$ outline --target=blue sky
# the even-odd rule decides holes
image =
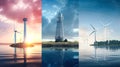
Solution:
[[[100,40],[98,41],[106,39],[111,40],[113,39],[118,40],[116,39],[120,40],[119,37],[120,39],[119,33],[120,35],[120,30],[119,32],[120,26],[120,19],[119,21],[120,17],[120,0],[80,0],[80,5],[79,9],[80,7],[79,14],[79,30],[80,30],[79,32],[81,40],[84,39],[84,40],[87,39],[90,41],[94,41],[94,35],[90,36],[88,36],[93,30],[90,26],[91,23],[97,30],[97,40]],[[105,29],[103,25],[104,24],[110,24],[106,27],[107,29],[106,33],[107,32],[106,36],[105,33],[104,35]],[[104,37],[105,36],[107,37]]]
[[[55,33],[56,21],[55,17],[56,17],[58,11],[62,11],[62,12],[64,16],[64,21],[63,19],[65,32],[66,37],[71,38],[77,37],[81,40],[85,40],[87,39],[91,42],[95,41],[94,40],[94,35],[89,36],[89,35],[93,30],[90,25],[91,24],[96,28],[97,32],[97,39],[98,41],[108,39],[108,40],[117,39],[119,40],[120,36],[119,37],[120,32],[119,31],[120,25],[119,21],[120,23],[119,17],[120,19],[120,1],[118,0],[51,0],[53,1],[47,0],[42,0],[42,11],[43,19],[42,17],[43,23],[42,21],[43,27],[42,26],[43,30],[42,28],[43,35],[43,39],[48,39],[46,38],[54,39]],[[105,27],[102,25],[106,25],[109,24],[109,25]],[[77,32],[75,32],[75,29],[78,29]],[[79,36],[78,34],[79,31]],[[74,29],[74,33],[73,31]],[[106,31],[106,35],[105,33]],[[67,27],[68,26],[70,27]]]
[[[49,0],[42,0],[42,34],[43,40],[45,39],[49,39],[54,40],[55,36],[56,20],[57,18],[56,17],[59,11],[61,11],[64,17],[63,22],[64,29],[64,33],[65,37],[63,37],[69,39],[67,40],[71,39],[74,40],[74,37],[78,37],[78,33],[76,29],[78,29],[79,25],[78,19],[77,15],[78,16],[79,3],[78,1],[80,0],[51,0],[53,1]]]

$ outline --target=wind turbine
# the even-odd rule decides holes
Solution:
[[[19,32],[15,29],[15,23],[14,25],[14,43],[16,46],[17,42],[16,44],[17,39],[17,35],[16,37],[17,33],[21,33]],[[15,55],[14,53],[15,60],[16,62],[16,47],[13,48],[15,48],[14,51]]]
[[[93,30],[89,35],[90,37],[94,32],[94,41],[95,39],[94,44],[96,41],[96,30],[94,26],[90,24],[90,26],[91,26]]]
[[[108,39],[107,33],[109,32],[107,30],[109,29],[107,28],[111,23],[112,22],[105,24],[102,23],[102,24],[104,28],[104,41],[108,40],[107,37]]]
[[[97,41],[96,40],[96,30],[94,26],[90,24],[90,25],[93,29],[93,31],[91,32],[89,36],[93,34],[94,32],[94,39],[95,37],[94,45]],[[97,55],[97,47],[95,45],[95,51],[94,49],[95,55],[95,60],[96,58],[98,62]]]

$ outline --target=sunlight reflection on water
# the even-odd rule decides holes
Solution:
[[[14,64],[14,48],[9,46],[10,45],[1,45],[0,50],[1,48],[0,53],[0,62],[8,63],[12,63],[13,62]],[[39,45],[35,45],[34,47],[26,48],[26,54],[27,62],[41,62],[41,46]],[[23,57],[24,59],[23,49],[19,48],[17,48],[17,53],[16,60],[17,58],[17,63],[23,63],[24,62]]]

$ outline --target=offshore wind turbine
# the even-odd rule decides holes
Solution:
[[[94,44],[97,42],[96,37],[96,30],[94,26],[90,24],[91,28],[92,26],[93,31],[91,32],[89,36],[93,34],[94,32],[94,37],[95,39]],[[97,54],[97,47],[95,46],[94,54],[95,53],[94,55],[96,56],[94,56],[97,61],[98,61]]]
[[[107,33],[109,32],[107,30],[109,29],[107,28],[111,23],[112,22],[105,24],[102,23],[102,24],[104,28],[104,41],[108,40],[107,37],[108,39]]]
[[[93,30],[89,35],[90,37],[94,32],[94,44],[96,41],[96,30],[94,26],[90,24],[90,26],[91,26]]]
[[[15,22],[14,25],[14,43],[16,46],[16,32],[17,32],[15,28]],[[14,47],[14,56],[16,62],[16,47]]]
[[[17,35],[16,37],[17,33],[21,33],[17,31],[15,27],[15,23],[14,25],[14,43],[16,46],[17,42],[16,44],[17,39]],[[13,48],[15,48],[14,51],[15,55],[14,53],[15,60],[16,62],[16,47]]]
[[[24,39],[23,44],[26,45],[26,33],[27,29],[26,31],[27,18],[23,18],[24,26]],[[24,58],[24,64],[26,64],[26,48],[23,48]]]
[[[108,27],[111,23],[112,22],[105,24],[102,23],[102,24],[104,27],[104,41],[107,41],[108,39],[108,43],[106,44],[109,44],[108,35],[109,34]]]

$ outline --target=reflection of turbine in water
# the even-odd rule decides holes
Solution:
[[[97,47],[96,46],[94,47],[95,51],[94,49],[95,53],[95,58],[98,62],[97,53]]]
[[[62,48],[56,48],[52,50],[59,51],[60,56],[58,60],[57,59],[56,63],[50,63],[46,66],[48,67],[53,67],[53,66],[57,67],[54,65],[59,64],[59,67],[64,67],[64,56],[66,49]],[[58,61],[59,61],[59,62],[58,63]]]
[[[61,55],[61,63],[60,67],[64,67],[64,55],[65,51],[64,53],[65,49],[60,49]]]
[[[62,55],[61,53],[62,57],[62,63],[61,67],[64,67],[64,51],[66,50],[62,49]]]

